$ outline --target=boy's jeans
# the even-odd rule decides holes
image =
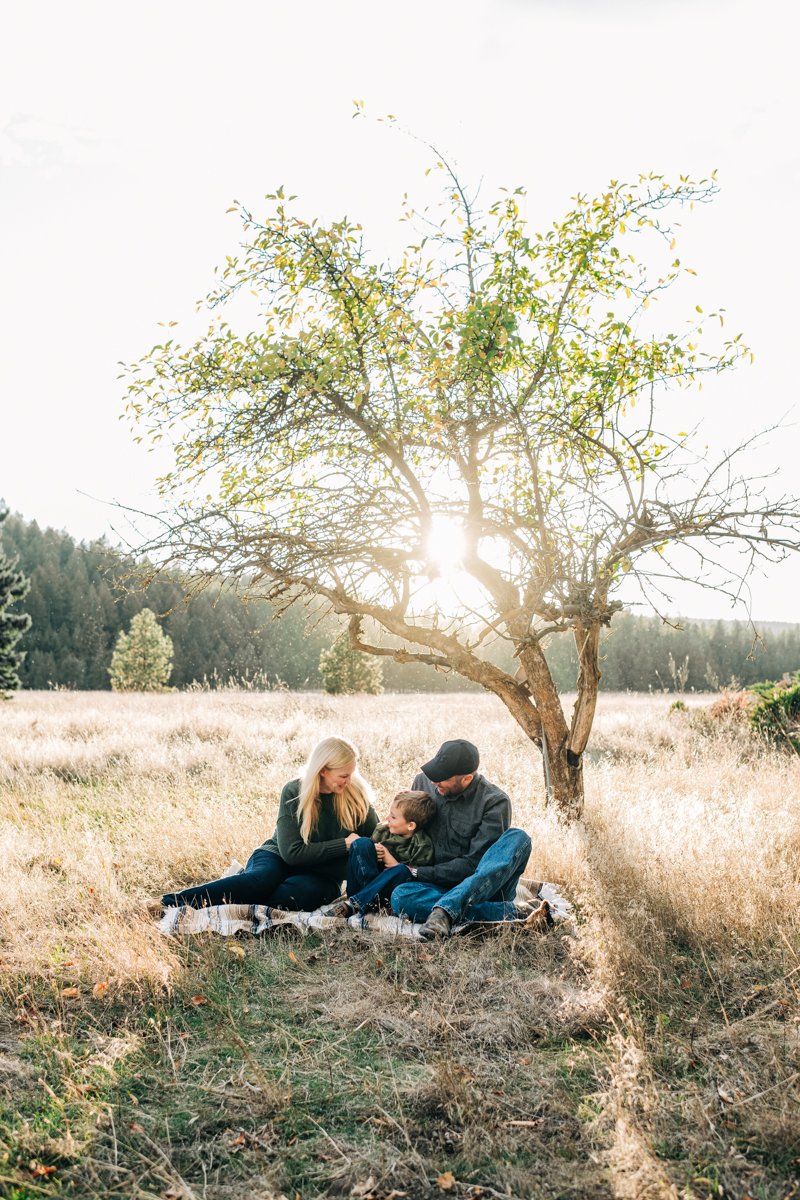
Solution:
[[[514,899],[518,882],[528,861],[531,850],[531,839],[522,829],[510,828],[483,855],[474,873],[449,890],[436,884],[414,880],[397,885],[391,897],[392,910],[398,915],[404,915],[416,922],[425,922],[434,907],[440,907],[450,916],[454,925],[466,921],[500,921],[516,919],[518,915]]]
[[[378,861],[374,842],[370,838],[360,837],[351,844],[348,855],[347,878],[347,897],[360,912],[364,914],[376,899],[387,899],[399,883],[406,882],[413,879],[408,867],[403,864],[384,869]]]

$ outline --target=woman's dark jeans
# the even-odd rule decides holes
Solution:
[[[348,856],[347,879],[347,897],[360,912],[365,912],[376,900],[388,899],[396,886],[404,882],[413,881],[413,877],[408,867],[403,864],[384,869],[378,860],[374,843],[370,838],[362,837],[352,843]]]
[[[262,904],[294,911],[311,911],[334,900],[340,893],[340,884],[334,879],[309,872],[298,872],[284,862],[280,856],[259,847],[250,856],[242,873],[162,896],[163,906],[188,906],[197,908],[227,903],[240,904]]]

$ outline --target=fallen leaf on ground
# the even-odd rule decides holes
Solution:
[[[64,998],[74,998],[80,996],[80,988],[73,986],[62,989],[60,994]]]
[[[449,1191],[454,1189],[456,1185],[456,1179],[451,1171],[446,1171],[439,1175],[436,1180],[436,1186],[443,1191]]]
[[[49,1176],[56,1172],[57,1168],[53,1166],[39,1164],[34,1160],[29,1163],[29,1169],[34,1176],[43,1177]]]
[[[109,985],[107,981],[102,981],[95,984],[92,990],[92,995],[94,999],[98,999],[102,997],[108,989]]]
[[[208,998],[201,994],[199,994],[192,997],[190,1002],[194,1006],[200,1006],[204,1005],[208,1003]]]
[[[366,1197],[373,1190],[376,1185],[377,1181],[375,1177],[370,1175],[366,1181],[359,1182],[353,1185],[350,1192],[351,1197],[362,1198]]]

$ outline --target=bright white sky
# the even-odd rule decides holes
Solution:
[[[796,51],[789,4],[768,0],[409,0],[401,6],[367,2],[241,0],[235,5],[182,0],[120,4],[34,0],[6,8],[0,57],[0,234],[2,241],[0,494],[14,511],[87,539],[126,526],[109,502],[153,508],[157,458],[134,444],[120,415],[123,403],[117,363],[137,358],[162,336],[158,321],[187,319],[238,236],[237,217],[225,211],[235,197],[253,208],[280,183],[299,195],[307,214],[359,219],[379,256],[391,251],[408,228],[396,226],[402,193],[422,191],[429,158],[420,146],[369,120],[352,120],[354,98],[363,99],[368,115],[396,114],[400,122],[451,154],[466,181],[480,182],[488,199],[499,185],[528,187],[530,220],[542,226],[557,218],[574,193],[600,190],[610,178],[635,178],[641,170],[701,177],[718,167],[722,193],[714,205],[688,216],[680,257],[698,270],[696,301],[725,309],[756,352],[756,365],[691,398],[686,415],[702,422],[706,440],[719,447],[784,418],[787,422],[752,468],[777,470],[773,491],[799,490],[800,416],[796,378],[796,286],[800,274],[796,214],[800,180]],[[798,620],[800,564],[793,560],[753,583],[753,613],[760,620]],[[739,616],[724,598],[701,592],[676,593],[673,611],[702,616]]]

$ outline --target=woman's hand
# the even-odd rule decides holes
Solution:
[[[357,839],[359,835],[353,831],[345,837],[345,843],[348,850],[349,850],[353,842]]]

